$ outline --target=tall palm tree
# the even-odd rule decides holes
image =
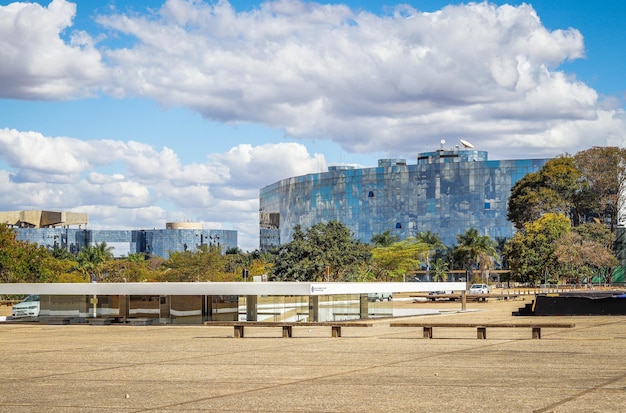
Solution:
[[[438,233],[434,233],[429,230],[425,232],[419,232],[416,237],[417,242],[423,243],[428,245],[428,251],[426,257],[427,272],[429,276],[431,267],[430,263],[430,259],[436,250],[444,248],[443,242],[439,236]]]
[[[82,248],[78,254],[77,258],[80,268],[87,273],[92,281],[96,281],[96,270],[99,265],[108,260],[113,259],[113,247],[107,246],[106,241],[99,244],[97,243],[93,246],[86,246]]]
[[[477,265],[481,273],[482,280],[485,281],[486,270],[490,269],[494,262],[498,257],[495,242],[488,236],[481,236],[476,228],[467,229],[464,234],[457,235],[457,241],[458,243],[457,250],[461,255],[465,257],[470,276],[472,275],[474,266]]]

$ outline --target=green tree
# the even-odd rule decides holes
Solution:
[[[516,233],[506,244],[504,253],[509,263],[513,279],[522,282],[530,282],[536,284],[543,282],[555,282],[559,272],[559,267],[556,254],[556,241],[570,231],[570,221],[564,214],[547,213],[535,221],[524,224],[524,228]]]
[[[546,213],[559,213],[573,217],[578,215],[577,208],[579,199],[577,197],[584,189],[580,171],[576,168],[573,157],[562,156],[550,160],[543,166],[541,170],[535,173],[528,174],[514,185],[509,199],[507,217],[518,229],[522,229],[525,223],[534,221]]]
[[[46,282],[54,280],[54,275],[48,266],[51,258],[51,254],[45,247],[16,240],[16,232],[5,224],[0,224],[0,282],[16,283],[23,282]]]
[[[101,281],[106,274],[102,273],[100,266],[105,262],[113,259],[112,247],[107,246],[106,242],[98,243],[92,246],[89,245],[82,248],[78,254],[77,259],[80,269],[88,276],[91,281]]]
[[[470,279],[467,281],[486,281],[486,271],[492,268],[494,260],[498,258],[494,241],[487,235],[481,236],[476,228],[470,228],[463,234],[457,235],[457,244],[456,249],[459,259],[464,262]],[[473,269],[479,268],[481,276],[480,279],[474,279]]]
[[[432,269],[433,281],[439,282],[443,282],[447,281],[448,277],[448,262],[441,258],[438,258],[433,261],[432,265]]]
[[[350,230],[343,224],[337,221],[331,221],[327,223],[319,223],[311,227],[304,233],[299,225],[294,228],[293,240],[280,246],[275,253],[270,279],[284,281],[351,281],[357,277],[358,267],[364,265],[369,265],[371,258],[370,248],[354,239]]]
[[[228,279],[224,271],[226,263],[226,259],[221,254],[219,247],[214,246],[210,247],[205,244],[200,246],[197,251],[185,251],[171,252],[168,260],[162,264],[163,271],[158,274],[158,281],[179,282],[214,281],[224,281]]]
[[[430,274],[431,266],[430,261],[434,254],[441,250],[445,248],[441,239],[438,234],[430,231],[422,232],[417,233],[416,241],[422,243],[428,246],[428,251],[424,256],[426,263],[426,267],[429,274]]]
[[[403,279],[405,275],[409,272],[417,270],[421,264],[420,257],[428,255],[429,245],[416,241],[413,237],[408,239],[394,243],[386,247],[377,247],[372,250],[373,264],[372,266],[376,279],[380,281],[397,281]]]
[[[392,235],[390,231],[388,230],[380,234],[374,234],[370,242],[376,247],[389,247],[394,243],[399,241],[398,236]]]

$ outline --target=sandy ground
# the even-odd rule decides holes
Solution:
[[[344,328],[342,338],[330,338],[330,327],[294,328],[294,338],[282,338],[279,328],[249,328],[244,339],[233,339],[232,327],[91,325],[0,324],[3,345],[0,349],[0,412],[241,412],[245,411],[286,412],[348,412],[361,411],[418,412],[623,412],[626,400],[626,317],[514,317],[510,314],[525,303],[521,300],[466,304],[468,311],[460,313],[460,303],[397,303],[402,307],[435,308],[442,310],[440,315],[413,317],[402,320],[454,322],[528,322],[574,322],[574,329],[544,329],[542,340],[532,340],[530,329],[488,329],[487,340],[477,340],[474,328],[435,330],[433,340],[424,339],[419,328],[390,328],[388,319],[375,321],[372,328]]]

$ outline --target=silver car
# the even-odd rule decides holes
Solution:
[[[489,286],[486,284],[472,284],[469,290],[469,294],[488,294],[489,292]]]

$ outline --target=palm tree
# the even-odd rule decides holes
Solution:
[[[477,263],[481,273],[481,278],[484,282],[486,272],[492,265],[494,260],[498,257],[494,241],[488,236],[481,236],[476,228],[467,229],[465,233],[457,235],[457,241],[458,243],[457,250],[461,255],[465,257],[469,274],[471,277],[473,274],[473,268]]]
[[[443,260],[442,258],[437,258],[433,263],[432,267],[433,277],[433,281],[440,281],[445,282],[448,278],[448,262]]]
[[[439,249],[445,248],[441,239],[437,233],[432,233],[430,230],[425,232],[419,232],[416,237],[417,242],[419,242],[428,245],[428,251],[426,256],[427,274],[430,275],[430,258],[438,248]]]
[[[97,243],[93,246],[86,246],[82,248],[78,254],[77,258],[80,268],[87,273],[92,281],[96,281],[96,270],[98,266],[108,260],[113,259],[113,247],[108,247],[105,241],[99,244]]]
[[[395,243],[399,241],[398,235],[391,235],[389,229],[381,234],[373,234],[371,241],[376,247],[388,247]]]

